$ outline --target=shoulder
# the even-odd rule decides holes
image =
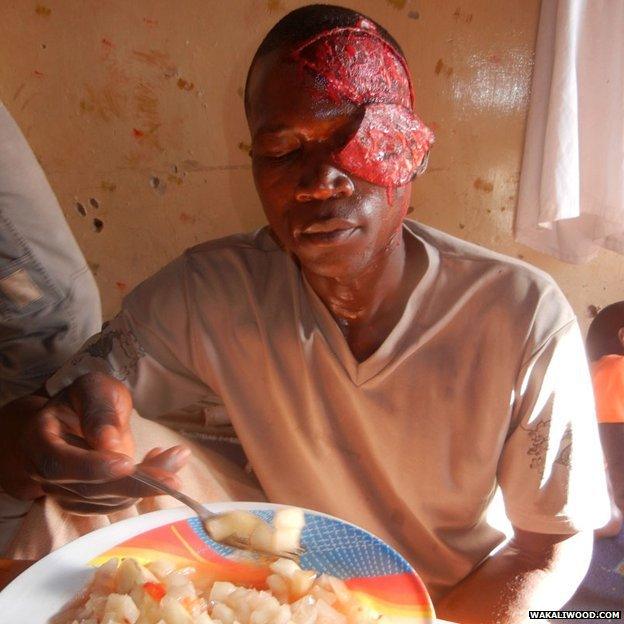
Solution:
[[[271,236],[269,228],[265,226],[246,233],[238,233],[224,237],[219,238],[206,241],[188,249],[184,252],[184,256],[200,258],[222,254],[243,254],[247,253],[258,254],[269,254],[280,250],[277,244]]]
[[[553,278],[547,273],[525,262],[490,250],[476,244],[465,241],[430,227],[407,219],[406,226],[419,237],[436,249],[440,256],[441,262],[449,266],[442,268],[447,270],[454,269],[458,278],[468,282],[472,280],[493,281],[497,286],[506,285],[509,291],[516,291],[520,299],[532,294],[537,298],[545,296],[552,296],[572,314],[570,306]]]
[[[524,284],[525,288],[534,288],[540,290],[554,290],[560,292],[559,288],[551,276],[538,268],[520,260],[498,253],[476,244],[468,242],[435,229],[413,221],[406,220],[407,227],[434,247],[445,261],[462,264],[465,271],[471,270],[480,273],[486,273],[493,271],[507,279],[511,277],[518,282],[518,285]]]
[[[273,239],[268,228],[265,227],[250,233],[238,234],[206,242],[187,250],[183,255],[181,260],[184,265],[184,278],[189,288],[199,300],[205,296],[220,302],[234,302],[239,303],[250,296],[253,300],[260,298],[270,282],[275,289],[285,282],[288,257]]]
[[[560,330],[575,324],[576,316],[565,296],[553,278],[545,272],[521,260],[509,257],[412,221],[406,221],[407,228],[437,252],[439,258],[438,279],[444,285],[446,298],[450,303],[462,297],[470,303],[469,309],[484,322],[496,327],[501,331],[511,332],[531,350],[537,348]]]
[[[221,304],[240,299],[242,293],[256,292],[272,277],[282,275],[286,256],[270,236],[267,227],[249,233],[243,233],[208,241],[188,249],[134,289],[124,300],[124,307],[164,305],[177,307],[181,304],[193,306],[199,303],[203,306]]]
[[[187,271],[232,270],[256,272],[265,269],[276,259],[284,256],[283,252],[271,236],[268,227],[264,227],[249,233],[240,233],[204,242],[185,251],[182,257],[182,263]]]
[[[240,272],[258,270],[266,267],[276,257],[283,257],[283,252],[273,240],[265,227],[249,233],[242,233],[204,242],[186,250],[180,255],[143,282],[140,286],[188,279],[198,275],[204,278],[213,273],[221,275],[229,270],[236,270]]]

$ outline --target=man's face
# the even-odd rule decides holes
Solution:
[[[408,207],[411,184],[391,189],[370,183],[337,167],[335,156],[356,131],[362,118],[362,110],[347,101],[338,102],[327,97],[312,76],[278,50],[257,60],[248,85],[249,106],[248,117],[252,139],[252,158],[255,183],[269,224],[285,249],[296,256],[304,268],[317,274],[332,277],[356,276],[400,240],[402,222]]]

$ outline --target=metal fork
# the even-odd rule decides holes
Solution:
[[[207,534],[213,539],[208,528],[208,521],[224,516],[228,512],[220,513],[209,512],[200,502],[152,477],[139,469],[135,469],[135,471],[130,477],[138,481],[175,498],[192,509],[198,516]],[[252,546],[248,540],[235,535],[231,535],[217,542],[238,549],[253,552],[273,559],[277,557],[289,559],[298,562],[301,555],[305,552],[305,548],[301,547],[293,551],[269,551]],[[258,519],[262,522],[265,520]]]

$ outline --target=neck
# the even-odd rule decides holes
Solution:
[[[407,251],[402,227],[389,245],[360,271],[355,274],[329,277],[317,274],[303,267],[303,272],[309,284],[324,303],[339,324],[350,325],[372,320],[397,298],[405,272]]]

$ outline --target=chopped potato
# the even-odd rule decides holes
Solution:
[[[107,597],[102,619],[102,624],[116,624],[120,622],[131,624],[135,624],[140,615],[139,610],[129,595],[112,593]]]
[[[244,539],[248,539],[255,528],[260,524],[264,524],[262,520],[250,512],[243,511],[238,511],[222,514],[215,518],[208,521],[206,527],[211,537],[216,541],[221,541],[233,535]]]
[[[303,510],[296,508],[281,508],[275,514],[272,526],[264,522],[257,516],[250,512],[240,510],[222,514],[208,521],[205,526],[208,533],[214,540],[226,543],[228,538],[235,537],[248,542],[253,548],[278,555],[287,552],[296,552],[300,545],[301,533],[305,523]]]
[[[305,524],[304,513],[302,509],[298,508],[284,508],[278,510],[275,514],[273,522],[274,526],[278,529],[297,529],[301,530]]]
[[[218,580],[206,585],[192,567],[176,568],[168,561],[155,561],[144,566],[132,558],[121,560],[111,559],[96,571],[85,600],[69,619],[55,620],[61,624],[385,624],[379,614],[366,612],[353,597],[344,581],[325,574],[317,575],[314,571],[302,569],[297,563],[288,559],[278,559],[271,563],[265,590],[238,586],[231,582]],[[267,550],[274,549],[281,535],[289,535],[298,545],[303,523],[302,510],[284,508],[275,514],[274,528],[247,512],[234,512],[218,519],[226,521],[215,528],[223,534],[231,531],[240,534],[247,532],[247,537]]]
[[[194,585],[194,568],[176,568],[165,562],[154,562],[145,567],[132,559],[124,559],[121,563],[116,560],[109,561],[96,572],[89,594],[79,613],[64,621],[68,624],[374,624],[382,624],[377,613],[364,613],[343,581],[326,574],[318,575],[310,570],[304,570],[292,560],[278,559],[270,565],[271,574],[267,578],[267,590],[259,590],[236,585],[227,581],[216,581],[201,591]]]

